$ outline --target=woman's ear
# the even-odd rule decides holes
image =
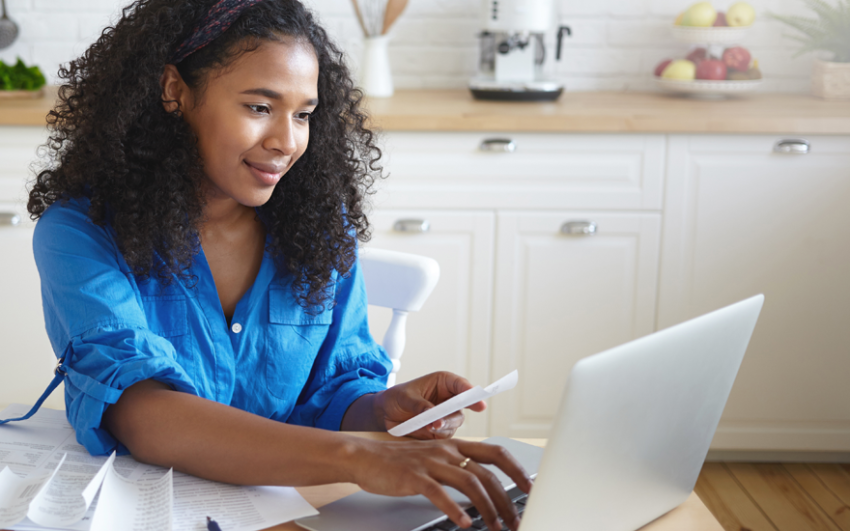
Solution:
[[[167,64],[160,79],[160,85],[162,89],[161,99],[166,112],[171,113],[179,112],[183,109],[187,108],[188,103],[189,91],[188,87],[183,80],[175,65]]]

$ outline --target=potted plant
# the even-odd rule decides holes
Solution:
[[[781,21],[800,33],[787,36],[800,42],[802,46],[796,55],[816,51],[824,51],[833,54],[830,62],[816,57],[812,75],[812,91],[814,95],[827,99],[850,99],[850,0],[837,0],[837,5],[832,5],[825,0],[802,0],[818,17],[811,18],[770,14],[771,18]]]
[[[0,98],[40,97],[43,93],[42,89],[46,83],[45,77],[41,71],[37,66],[27,67],[19,57],[17,61],[14,65],[8,65],[0,59]]]

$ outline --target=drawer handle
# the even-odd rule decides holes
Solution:
[[[594,235],[597,231],[597,223],[590,221],[570,221],[565,223],[561,227],[560,232],[564,234],[577,235]]]
[[[511,153],[516,151],[516,143],[511,139],[501,138],[484,139],[479,147],[479,150],[485,152]]]
[[[808,154],[810,150],[810,145],[808,141],[800,139],[786,139],[777,142],[773,148],[774,153],[787,154]]]
[[[416,219],[402,219],[396,221],[393,226],[393,230],[397,232],[416,233],[427,233],[430,229],[430,224],[428,220]]]
[[[15,226],[19,225],[21,221],[21,217],[17,213],[9,212],[0,212],[0,226]]]

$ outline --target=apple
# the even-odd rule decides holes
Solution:
[[[696,79],[707,80],[725,80],[727,75],[727,66],[723,61],[715,59],[706,59],[697,64],[696,69]]]
[[[728,26],[728,24],[726,16],[723,12],[718,12],[717,17],[713,25],[715,27],[723,27]]]
[[[698,65],[700,62],[705,60],[709,58],[706,48],[699,47],[691,51],[686,57],[686,59]]]
[[[751,55],[749,51],[742,47],[731,47],[724,50],[722,57],[723,62],[731,69],[743,72],[745,72],[749,70]]]
[[[665,79],[680,80],[695,80],[696,67],[693,62],[686,60],[674,60],[663,70],[661,77]]]
[[[675,25],[682,25],[682,22],[684,18],[685,12],[681,12],[676,18],[674,22]]]
[[[698,2],[687,9],[682,20],[682,25],[686,26],[709,27],[713,25],[717,17],[717,12],[710,2]]]
[[[728,10],[726,14],[726,19],[729,26],[738,27],[752,25],[756,16],[754,8],[749,4],[745,2],[739,2],[732,5]]]
[[[662,74],[664,70],[672,61],[672,59],[667,59],[659,63],[654,72],[654,75],[659,78]]]

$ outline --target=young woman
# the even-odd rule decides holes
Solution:
[[[65,81],[57,107],[50,115],[52,164],[39,174],[30,194],[29,211],[38,220],[34,240],[49,338],[64,367],[67,413],[81,443],[94,455],[127,450],[139,460],[175,468],[205,478],[239,484],[297,485],[352,482],[371,492],[399,496],[423,493],[463,528],[472,522],[441,486],[457,487],[472,500],[491,529],[518,528],[517,512],[484,462],[497,465],[527,491],[532,483],[516,461],[499,447],[450,439],[464,418],[455,414],[415,434],[422,441],[376,442],[338,432],[358,430],[383,431],[470,387],[467,381],[450,373],[436,373],[386,390],[389,360],[367,331],[365,290],[356,259],[357,242],[369,239],[364,203],[381,158],[341,53],[298,0],[136,0],[82,57],[60,72]]]

